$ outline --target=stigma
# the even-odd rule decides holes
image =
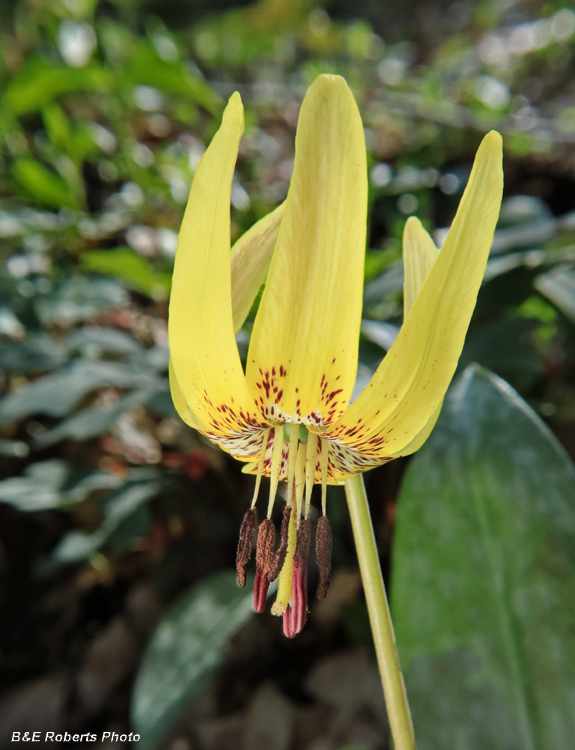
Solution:
[[[321,498],[321,512],[315,536],[315,555],[319,572],[318,599],[325,598],[329,586],[332,537],[330,523],[326,511],[326,498],[329,452],[327,441],[300,425],[292,424],[285,431],[283,424],[267,429],[263,437],[255,488],[251,506],[244,516],[240,530],[236,562],[237,577],[240,586],[246,586],[246,569],[252,554],[257,527],[256,562],[253,598],[255,612],[261,613],[265,610],[270,584],[278,580],[276,599],[271,608],[272,614],[282,617],[284,635],[291,639],[303,630],[308,614],[308,573],[312,526],[310,519],[311,496],[319,463],[322,489]],[[270,491],[266,517],[258,526],[256,507],[264,464],[264,456],[271,437]],[[283,512],[278,542],[276,546],[276,530],[272,517],[282,466],[287,458],[287,499]]]

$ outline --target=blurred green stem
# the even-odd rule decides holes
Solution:
[[[403,677],[399,662],[391,617],[387,600],[371,518],[362,474],[358,474],[346,480],[345,487],[365,595],[391,730],[396,750],[415,750],[415,740]]]

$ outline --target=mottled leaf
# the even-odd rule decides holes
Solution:
[[[132,703],[132,720],[135,731],[141,734],[140,750],[151,750],[179,716],[223,659],[228,641],[250,619],[252,611],[251,591],[238,588],[235,573],[226,571],[216,574],[196,585],[180,597],[162,620],[151,640],[137,676]]]
[[[392,606],[400,655],[405,673],[420,750],[460,748],[472,750],[553,750],[570,747],[575,733],[575,611],[571,603],[575,586],[575,469],[568,456],[545,425],[507,383],[478,367],[469,367],[450,392],[434,432],[408,468],[399,501],[393,567]]]

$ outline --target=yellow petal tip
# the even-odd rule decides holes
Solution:
[[[415,216],[410,216],[407,220],[404,229],[404,234],[412,231],[416,231],[422,227],[421,221]]]
[[[333,74],[320,74],[315,80],[310,88],[315,90],[322,89],[327,91],[339,89],[349,91],[349,87],[346,81],[342,76]]]
[[[228,107],[235,106],[233,107],[242,106],[242,101],[240,93],[236,90],[230,97],[228,101]]]
[[[222,123],[223,124],[227,121],[238,121],[243,129],[243,105],[240,93],[236,91],[230,97],[227,105],[224,111]]]
[[[502,152],[503,140],[501,135],[498,131],[492,130],[484,137],[478,151],[478,155],[480,150],[487,149],[500,153]]]

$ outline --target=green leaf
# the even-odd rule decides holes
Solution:
[[[62,95],[77,91],[108,91],[114,83],[114,73],[94,65],[80,69],[67,67],[60,67],[50,64],[45,60],[37,57],[29,59],[24,69],[8,83],[1,100],[3,108],[11,111],[18,116],[38,111]]]
[[[100,358],[105,354],[128,359],[137,363],[142,363],[146,361],[147,351],[134,337],[118,329],[106,326],[92,325],[73,331],[67,336],[65,341],[68,352],[79,351],[83,354],[93,359]]]
[[[17,440],[11,440],[0,438],[0,456],[8,456],[14,458],[25,458],[29,453],[29,445],[23,441]]]
[[[364,294],[364,308],[369,308],[380,303],[387,298],[393,295],[399,295],[403,288],[403,282],[404,278],[402,265],[392,265],[379,276],[371,280],[365,285]]]
[[[155,379],[146,371],[129,364],[114,362],[91,362],[79,361],[67,370],[48,375],[28,383],[15,392],[10,393],[0,401],[0,424],[16,421],[33,414],[41,413],[51,416],[63,416],[69,413],[82,398],[98,388],[109,387],[125,388],[154,385]]]
[[[16,161],[11,169],[14,177],[31,197],[40,204],[58,209],[63,208],[80,209],[82,202],[80,197],[70,189],[68,183],[57,174],[49,169],[39,162],[31,158],[23,158]]]
[[[83,265],[89,270],[122,279],[137,290],[148,296],[158,299],[163,299],[167,298],[171,284],[171,273],[157,271],[149,261],[132,249],[127,247],[120,247],[109,250],[95,250],[83,253],[80,257]]]
[[[456,747],[472,750],[551,750],[570,747],[575,733],[573,698],[575,691],[575,611],[572,604],[575,585],[575,469],[568,456],[547,427],[507,383],[479,367],[469,367],[449,393],[434,433],[408,468],[399,500],[393,565],[392,606],[397,638],[420,750],[443,750]]]
[[[228,641],[250,618],[252,613],[251,592],[238,588],[235,573],[226,571],[218,573],[195,585],[178,599],[160,623],[149,644],[136,679],[132,704],[132,720],[135,731],[141,734],[140,750],[151,750],[168,730],[224,658]]]
[[[535,285],[538,290],[556,305],[556,306],[571,322],[575,323],[575,268],[564,266],[560,266],[547,273],[538,276],[535,281]]]
[[[535,347],[535,333],[541,322],[533,318],[518,317],[506,320],[496,320],[479,327],[474,327],[469,331],[459,365],[461,370],[473,361],[493,371],[510,383],[521,392],[527,392],[542,375],[544,367],[542,357]]]
[[[52,429],[39,435],[34,442],[34,448],[43,449],[64,440],[84,441],[100,435],[109,430],[120,416],[136,406],[147,403],[155,397],[165,392],[165,382],[157,378],[148,388],[135,390],[109,405],[97,405],[81,410]]]
[[[72,133],[70,122],[63,109],[57,103],[53,103],[43,109],[42,116],[43,122],[51,142],[56,146],[66,151],[70,144]]]
[[[21,511],[27,512],[68,507],[85,499],[92,491],[116,488],[123,480],[118,476],[106,471],[92,471],[77,467],[57,458],[32,464],[25,469],[23,477],[12,477],[0,482],[0,501],[9,504]]]
[[[151,86],[167,93],[185,95],[214,115],[221,113],[223,103],[219,95],[214,92],[206,82],[193,75],[189,69],[182,62],[170,62],[163,60],[149,42],[141,41],[138,45],[133,56],[132,64],[126,68],[123,75],[126,84]]]
[[[97,314],[109,309],[122,306],[128,302],[128,295],[125,289],[118,283],[109,279],[90,279],[79,276],[72,276],[56,289],[53,294],[35,299],[35,306],[44,327],[49,327],[55,324],[68,325],[89,319]]]
[[[146,525],[149,515],[145,516],[143,526],[141,522],[140,513],[144,504],[161,492],[163,483],[157,480],[128,484],[107,500],[104,510],[105,519],[100,529],[92,533],[76,530],[70,532],[63,537],[52,553],[52,558],[55,562],[68,564],[78,562],[88,557],[121,532],[124,542],[131,540],[135,536],[144,535],[147,530]]]
[[[2,370],[9,373],[19,373],[24,374],[37,371],[54,369],[64,364],[66,360],[66,351],[63,345],[43,333],[29,335],[22,341],[0,340],[0,361]]]

